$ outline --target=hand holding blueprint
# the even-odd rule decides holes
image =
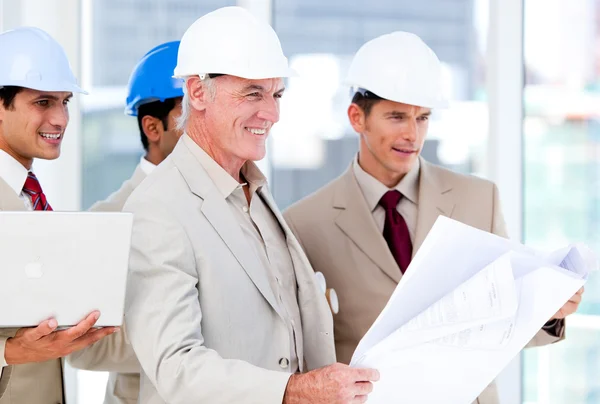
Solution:
[[[589,273],[597,267],[596,256],[583,245],[571,246],[548,254],[440,216],[383,311],[357,347],[350,365],[357,367],[371,367],[380,370],[381,378],[369,396],[369,403],[395,403],[408,404],[423,403],[470,404],[585,282]]]

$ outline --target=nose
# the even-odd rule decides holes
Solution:
[[[69,121],[69,116],[68,105],[62,105],[57,106],[50,111],[49,123],[56,128],[61,130],[61,131],[65,129]]]
[[[278,122],[280,117],[279,105],[279,101],[273,98],[266,101],[265,102],[257,114],[257,118],[274,123]]]
[[[416,119],[409,119],[406,126],[404,131],[403,132],[403,139],[411,142],[415,142],[417,138],[418,125]]]

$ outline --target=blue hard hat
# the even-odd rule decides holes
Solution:
[[[180,41],[172,41],[157,46],[148,52],[136,65],[130,77],[128,84],[128,92],[125,111],[126,115],[137,116],[139,105],[157,101],[163,101],[170,98],[183,97],[183,80],[172,77],[177,61],[177,57]]]

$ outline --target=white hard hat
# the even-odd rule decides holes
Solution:
[[[345,83],[352,86],[353,90],[366,90],[381,98],[401,103],[430,108],[439,108],[447,106],[447,101],[443,95],[442,82],[442,69],[440,61],[432,50],[417,36],[411,33],[398,31],[378,37],[364,44],[355,55],[350,67]]]
[[[32,27],[24,27],[0,33],[0,52],[2,56],[0,64],[0,88],[4,86],[18,86],[43,91],[62,91],[87,93],[78,86],[64,50],[51,36],[41,29]]]
[[[182,37],[178,54],[177,66],[174,71],[174,77],[179,78],[196,75],[203,76],[209,74],[224,74],[236,76],[248,79],[261,79],[287,77],[296,76],[295,72],[288,66],[288,61],[283,53],[280,42],[275,32],[270,25],[259,21],[248,11],[240,7],[224,7],[207,14],[195,21],[187,30]]]

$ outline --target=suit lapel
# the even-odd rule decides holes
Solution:
[[[183,141],[179,141],[172,154],[173,161],[180,171],[190,188],[191,192],[202,199],[201,211],[227,246],[253,283],[278,314],[283,317],[280,306],[277,302],[264,269],[245,238],[240,226],[236,221],[234,216],[229,211],[229,206],[199,162]]]
[[[439,216],[452,217],[455,206],[451,184],[445,183],[438,168],[420,158],[419,193],[417,223],[417,227],[413,244],[413,258],[420,247]]]
[[[10,186],[0,177],[0,211],[25,211],[27,210],[23,202]]]
[[[340,179],[335,191],[333,208],[341,211],[335,219],[336,225],[385,273],[397,283],[401,278],[401,272],[396,263],[383,236],[377,227],[352,170],[352,165]]]

